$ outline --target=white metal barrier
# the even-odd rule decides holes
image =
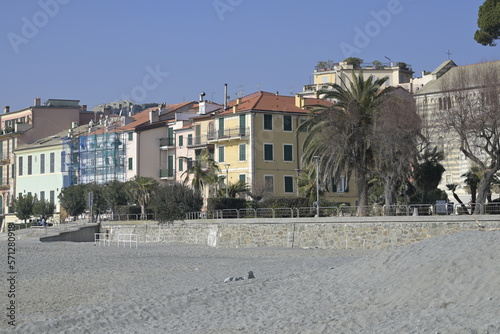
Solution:
[[[125,248],[127,242],[129,244],[129,248],[132,248],[132,244],[135,243],[135,248],[139,247],[138,246],[138,235],[136,234],[117,234],[117,240],[119,248],[122,243]]]
[[[95,233],[95,245],[101,246],[99,245],[103,244],[103,246],[109,246],[111,242],[110,235],[109,233]]]

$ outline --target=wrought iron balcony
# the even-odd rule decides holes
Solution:
[[[208,141],[229,140],[240,140],[248,137],[250,133],[250,129],[247,127],[242,127],[244,128],[237,127],[239,128],[224,129],[220,129],[217,131],[209,132],[208,135]]]
[[[173,179],[175,176],[175,169],[171,168],[167,168],[169,169],[160,169],[160,178],[163,179]]]

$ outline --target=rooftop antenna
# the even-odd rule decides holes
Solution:
[[[238,88],[238,92],[236,94],[237,97],[242,97],[244,95],[243,86],[241,85],[236,87]]]
[[[289,93],[290,95],[294,95],[294,92],[293,87],[289,87]]]
[[[223,106],[224,104],[224,110],[227,109],[228,96],[227,93],[228,85],[226,84],[224,84],[224,101]]]
[[[385,56],[384,57],[390,61],[390,66],[393,67],[393,62],[389,57]]]
[[[450,59],[450,57],[452,54],[448,48],[448,52],[446,54],[448,55],[448,59]]]
[[[262,85],[259,81],[258,85],[257,83],[258,91],[261,91],[262,89]]]

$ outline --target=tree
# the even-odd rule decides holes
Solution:
[[[417,142],[421,136],[421,120],[417,113],[416,103],[413,97],[406,90],[400,89],[389,88],[378,108],[378,115],[376,119],[376,127],[371,140],[373,143],[375,154],[374,156],[375,162],[374,170],[378,180],[383,181],[383,185],[385,204],[389,206],[397,204],[397,195],[401,188],[405,183],[411,173],[411,162],[414,161],[417,155]]]
[[[197,161],[190,166],[183,174],[185,177],[184,183],[191,181],[191,185],[196,192],[201,193],[205,186],[213,184],[217,184],[219,180],[218,173],[220,173],[220,169],[219,167],[208,151],[205,149],[201,151],[201,152]],[[181,159],[188,159],[185,157],[181,157]]]
[[[53,216],[55,209],[55,204],[49,201],[45,200],[44,201],[35,199],[34,202],[32,213],[33,215],[41,217],[49,218]]]
[[[59,201],[61,206],[67,211],[70,216],[77,216],[85,212],[87,205],[87,198],[86,185],[82,184],[78,184],[80,185],[75,185],[62,189],[59,195]]]
[[[199,193],[197,193],[191,188],[183,184],[177,182],[172,184],[162,185],[156,187],[152,194],[150,205],[155,214],[156,219],[161,223],[167,223],[172,222],[175,220],[184,220],[186,212],[191,212],[200,211],[203,204],[203,200]]]
[[[103,196],[107,204],[111,209],[113,214],[116,214],[119,206],[127,205],[127,200],[126,183],[115,180],[105,182],[103,192]]]
[[[344,58],[344,63],[345,62],[349,65],[353,65],[354,70],[355,69],[357,69],[361,68],[361,64],[362,64],[364,60],[360,58],[354,57],[349,57],[345,59]]]
[[[21,219],[21,220],[25,221],[31,217],[33,213],[34,199],[32,195],[28,193],[26,196],[20,195],[18,198],[13,201],[12,205],[17,218]]]
[[[226,190],[227,192],[227,197],[232,198],[236,198],[236,194],[237,195],[241,193],[246,193],[249,189],[248,190],[248,186],[245,182],[241,181],[239,181],[235,183],[230,183],[227,189],[221,189],[219,192],[219,197],[225,197],[226,195]]]
[[[158,182],[154,179],[150,177],[136,176],[133,179],[127,182],[127,190],[128,195],[132,202],[137,203],[141,208],[141,219],[147,219],[146,211],[146,207],[150,202],[151,198],[151,194],[158,186]]]
[[[445,169],[440,162],[444,159],[444,153],[438,150],[437,146],[431,149],[427,148],[418,158],[420,161],[413,166],[413,172],[412,176],[416,183],[417,187],[422,193],[421,203],[428,204],[432,204],[428,195],[436,189],[441,181]]]
[[[101,184],[90,183],[85,185],[85,194],[92,192],[92,205],[91,212],[92,216],[91,218],[92,222],[97,222],[101,214],[105,212],[110,208],[105,198],[105,185]]]
[[[475,33],[474,38],[479,44],[486,46],[496,46],[495,40],[500,38],[500,0],[486,0],[479,8],[478,15],[478,19],[477,23],[479,28]]]
[[[307,199],[310,206],[316,201],[317,194],[316,187],[316,169],[314,164],[310,164],[301,171],[298,177],[299,196]],[[320,197],[324,194],[325,189],[322,186],[323,182],[320,183],[319,191]]]
[[[495,174],[500,170],[500,61],[478,64],[477,65],[457,68],[443,78],[440,89],[444,92],[443,97],[444,102],[439,119],[443,133],[451,133],[456,138],[458,149],[481,171],[481,177],[479,182],[476,201],[479,205],[475,207],[474,213],[478,215],[482,206],[486,201],[490,187]]]
[[[318,90],[318,95],[326,99],[333,99],[336,104],[329,106],[318,106],[310,111],[310,117],[299,127],[299,131],[305,128],[309,130],[304,141],[303,165],[313,164],[316,155],[321,158],[320,169],[322,183],[326,183],[332,176],[336,179],[343,175],[347,175],[347,183],[353,171],[356,176],[359,204],[361,208],[368,206],[368,182],[373,177],[374,159],[374,148],[371,140],[376,129],[376,123],[378,108],[386,91],[382,89],[382,85],[386,82],[387,78],[376,79],[371,75],[365,80],[361,71],[358,75],[353,71],[352,78],[349,82],[343,82],[343,86],[336,84],[328,84],[332,89]]]

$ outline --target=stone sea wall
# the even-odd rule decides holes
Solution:
[[[460,216],[384,217],[345,217],[266,219],[234,219],[178,221],[171,224],[160,224],[151,221],[105,222],[101,223],[101,232],[108,233],[110,240],[116,239],[118,234],[137,234],[140,242],[152,242],[198,244],[229,248],[246,247],[311,247],[341,249],[379,249],[391,246],[396,246],[418,241],[432,237],[470,230],[480,231],[479,224],[488,229],[500,229],[500,216],[491,215],[487,216]]]

